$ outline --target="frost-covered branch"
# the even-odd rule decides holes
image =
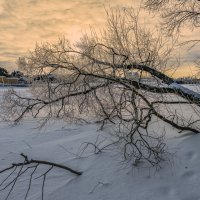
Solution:
[[[42,160],[30,159],[29,160],[28,156],[22,153],[21,155],[24,159],[24,162],[14,163],[10,166],[2,170],[0,170],[0,177],[3,173],[10,172],[8,176],[7,175],[0,184],[0,192],[5,190],[8,189],[8,193],[5,198],[5,200],[7,200],[8,199],[17,183],[17,180],[24,174],[31,171],[27,190],[26,189],[25,200],[26,200],[30,191],[33,179],[43,178],[42,185],[42,200],[44,199],[44,188],[47,174],[55,167],[55,168],[59,168],[70,172],[76,175],[81,175],[82,173],[64,165],[63,165],[56,163]],[[38,177],[34,177],[35,174],[37,169],[38,169],[39,165],[44,165],[49,166],[49,169],[44,172],[43,174]],[[17,172],[15,176],[13,178],[13,176],[15,172]]]

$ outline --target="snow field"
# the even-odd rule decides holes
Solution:
[[[128,163],[123,162],[123,156],[115,149],[111,149],[105,152],[98,154],[94,154],[94,148],[90,145],[83,153],[84,142],[95,142],[98,135],[103,135],[107,134],[96,130],[99,128],[93,124],[87,124],[83,125],[75,124],[67,124],[62,121],[51,121],[41,130],[36,129],[37,125],[37,120],[25,120],[17,126],[11,126],[3,122],[0,123],[0,170],[5,168],[14,162],[19,162],[23,161],[19,153],[24,153],[31,158],[56,162],[69,166],[73,169],[84,172],[80,177],[61,169],[54,168],[47,176],[44,192],[44,199],[49,200],[145,200],[200,200],[200,172],[199,168],[200,164],[200,134],[194,135],[187,133],[180,134],[168,127],[171,133],[165,137],[169,152],[173,154],[168,157],[169,161],[161,163],[161,167],[158,171],[154,168],[146,168],[142,166],[135,167]],[[22,200],[24,198],[28,184],[30,172],[21,176],[17,182],[15,187],[8,199],[13,200]],[[41,199],[41,195],[42,179],[34,179],[32,185],[29,195],[27,199],[32,200],[37,200]],[[40,166],[36,172],[35,177],[39,176],[49,167]],[[0,191],[0,200],[4,200],[8,190]],[[1,183],[8,173],[0,176],[0,183]]]

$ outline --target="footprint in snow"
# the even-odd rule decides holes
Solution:
[[[162,195],[167,196],[174,195],[175,194],[175,190],[169,187],[161,187],[159,188],[158,189],[158,190]]]
[[[193,179],[195,177],[195,173],[192,171],[186,171],[188,172],[184,172],[181,176],[181,178],[186,179]]]
[[[183,199],[184,200],[200,200],[200,196],[196,195],[190,195],[192,196],[188,196]]]
[[[186,159],[189,161],[195,160],[197,158],[197,154],[195,152],[191,151],[189,153],[188,151],[185,155]]]

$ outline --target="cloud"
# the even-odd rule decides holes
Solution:
[[[0,47],[1,51],[0,56],[0,61],[4,62],[12,60],[15,61],[20,54],[24,54],[29,50],[27,49],[33,48],[36,42],[49,41],[55,40],[60,36],[64,35],[73,39],[78,38],[81,34],[81,30],[90,24],[93,25],[98,24],[102,22],[103,7],[98,0],[73,0],[75,1],[67,0],[19,0],[0,0]]]
[[[0,64],[7,63],[6,66],[14,64],[17,58],[26,54],[27,51],[34,48],[36,42],[52,41],[56,40],[60,36],[65,36],[74,41],[80,37],[82,33],[88,30],[90,26],[93,26],[99,28],[103,27],[105,23],[105,15],[104,6],[116,7],[117,6],[124,7],[132,5],[139,6],[139,0],[137,4],[131,0],[81,0],[16,0],[0,0]],[[151,19],[148,17],[144,17],[143,22],[149,24],[154,23],[155,19]],[[191,35],[190,38],[194,37],[189,32],[185,34]]]

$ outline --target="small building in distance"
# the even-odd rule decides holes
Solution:
[[[4,83],[6,78],[5,76],[0,76],[0,83]]]
[[[8,84],[13,85],[14,84],[18,84],[19,82],[18,78],[12,77],[0,76],[0,84]]]

